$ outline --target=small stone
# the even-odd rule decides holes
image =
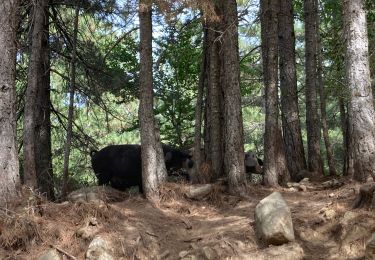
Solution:
[[[37,258],[37,260],[62,260],[62,258],[56,249],[51,249],[49,250],[45,253]]]
[[[179,257],[182,258],[183,258],[189,254],[189,252],[185,250],[183,252],[182,250],[179,254]]]
[[[331,198],[332,198],[336,195],[334,193],[330,193],[329,196]]]
[[[307,187],[304,185],[302,184],[298,186],[299,190],[305,192],[307,191]]]
[[[211,248],[206,246],[202,248],[202,252],[204,257],[208,260],[210,260],[217,259],[217,255],[215,251]]]

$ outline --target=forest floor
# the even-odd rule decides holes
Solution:
[[[35,259],[52,246],[83,260],[88,246],[93,237],[98,234],[108,240],[112,246],[115,259],[191,259],[253,259],[248,255],[264,249],[256,240],[254,217],[255,207],[259,201],[274,191],[259,185],[250,185],[246,197],[232,196],[225,192],[223,186],[217,184],[216,191],[203,200],[190,200],[185,197],[183,192],[189,184],[168,183],[163,191],[162,202],[157,206],[149,203],[138,194],[127,193],[125,198],[121,202],[101,203],[76,203],[66,202],[60,203],[32,202],[29,197],[28,207],[23,206],[23,212],[20,208],[8,212],[5,218],[0,218],[0,259]],[[351,206],[358,191],[359,184],[343,180],[341,187],[324,189],[318,188],[322,180],[315,183],[312,181],[307,191],[299,191],[283,188],[278,189],[291,209],[296,241],[304,249],[305,259],[364,259],[366,241],[375,230],[375,216],[374,211],[352,210]]]

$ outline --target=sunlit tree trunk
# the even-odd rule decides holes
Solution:
[[[144,194],[149,201],[156,201],[159,199],[160,185],[164,180],[166,175],[166,171],[163,154],[161,152],[161,143],[156,141],[158,139],[155,133],[156,126],[153,111],[153,89],[152,66],[152,21],[151,17],[152,13],[152,1],[148,0],[140,0],[139,5],[140,39],[140,76],[140,99],[139,112],[141,143],[142,169],[143,190]]]
[[[317,78],[317,37],[316,33],[317,15],[317,8],[315,0],[305,0],[304,3],[305,25],[305,59],[306,83],[305,87],[306,99],[306,123],[308,150],[308,170],[321,174],[323,173],[323,163],[321,158],[320,145],[320,123],[318,111],[318,104],[317,95],[318,91]]]
[[[0,206],[3,207],[13,198],[17,196],[17,189],[19,185],[19,167],[16,146],[16,90],[15,85],[16,63],[16,54],[17,48],[16,44],[17,16],[19,4],[18,0],[8,0],[6,1],[0,1],[0,88],[0,173]]]
[[[64,149],[64,158],[63,179],[62,196],[65,197],[68,191],[69,173],[69,161],[71,149],[72,136],[73,132],[72,125],[73,127],[74,105],[74,101],[76,78],[76,68],[77,46],[78,27],[79,17],[79,7],[77,4],[75,11],[73,39],[72,46],[71,45],[72,55],[70,65],[70,73],[69,96],[69,102],[68,119],[67,126],[66,141]]]
[[[223,34],[221,39],[222,43],[222,79],[224,98],[224,165],[225,171],[228,175],[229,191],[233,193],[240,192],[244,190],[246,186],[246,181],[244,165],[243,123],[241,105],[240,80],[239,55],[238,36],[238,21],[237,4],[235,0],[222,0],[220,3],[222,7],[222,16],[224,20],[224,26]]]
[[[54,188],[52,174],[51,133],[50,110],[50,73],[49,50],[48,40],[49,34],[48,8],[49,0],[40,0],[33,2],[32,11],[32,22],[31,26],[32,30],[28,77],[28,83],[26,93],[24,115],[24,132],[23,136],[24,160],[24,183],[29,186],[37,189],[51,199],[54,199]]]
[[[343,0],[344,20],[344,34],[346,37],[346,72],[350,95],[350,99],[348,111],[349,133],[351,137],[349,148],[350,148],[349,155],[353,161],[353,170],[355,179],[361,181],[365,181],[368,176],[372,176],[375,180],[375,114],[371,86],[369,64],[368,41],[366,18],[366,14],[363,0]]]
[[[280,0],[280,10],[278,16],[279,54],[280,76],[281,102],[282,120],[283,138],[288,167],[292,180],[301,170],[306,169],[306,163],[301,131],[299,110],[298,106],[297,83],[296,67],[295,46],[295,40],[293,16],[293,1],[289,0]]]

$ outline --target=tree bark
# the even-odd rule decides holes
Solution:
[[[24,131],[23,135],[24,159],[24,183],[31,187],[36,188],[50,199],[54,199],[54,191],[52,165],[51,142],[50,102],[50,68],[48,39],[49,35],[49,15],[48,8],[49,0],[41,0],[33,2],[32,13],[32,24],[31,47],[29,63],[28,80],[25,103],[24,116]]]
[[[77,45],[78,30],[79,14],[79,5],[77,4],[75,11],[74,27],[72,47],[72,56],[70,64],[70,70],[69,102],[68,119],[67,126],[66,141],[64,149],[64,160],[63,175],[63,179],[62,196],[65,197],[68,191],[69,173],[69,159],[70,157],[73,127],[74,107],[74,101],[76,78],[76,67]]]
[[[333,150],[329,137],[329,132],[327,120],[326,105],[326,97],[324,85],[323,74],[322,65],[323,67],[323,62],[320,32],[319,28],[320,24],[320,19],[318,14],[317,21],[316,29],[317,45],[317,84],[319,91],[320,101],[321,119],[321,123],[324,141],[326,147],[326,151],[327,159],[329,170],[329,175],[333,176],[337,174],[335,167],[334,161]],[[318,6],[318,0],[315,0],[316,5]]]
[[[153,111],[153,89],[152,66],[152,21],[151,17],[152,1],[148,0],[140,0],[139,5],[140,37],[140,76],[140,97],[139,112],[141,143],[142,169],[142,177],[144,194],[147,199],[151,201],[157,201],[159,198],[159,186],[165,180],[166,172],[163,153],[159,154],[162,150],[161,145],[157,140],[155,133],[156,126]]]
[[[220,80],[221,73],[220,68],[220,58],[219,56],[220,44],[217,39],[221,36],[217,33],[220,29],[218,22],[209,22],[208,25],[209,28],[207,34],[208,41],[209,59],[210,59],[208,73],[208,94],[207,98],[209,107],[208,114],[210,121],[209,136],[210,134],[209,153],[210,162],[213,170],[215,179],[224,175],[224,163],[223,140],[223,117],[224,113],[223,94],[222,90],[223,86]]]
[[[279,47],[279,54],[281,101],[282,120],[283,138],[288,167],[292,179],[295,179],[296,176],[301,170],[306,169],[306,163],[301,131],[299,110],[298,106],[297,83],[295,49],[295,40],[293,16],[293,4],[291,0],[280,1],[280,10],[278,15]]]
[[[9,0],[7,1],[0,1],[0,89],[0,174],[0,206],[4,207],[12,199],[17,196],[17,191],[19,184],[19,166],[16,147],[16,91],[15,84],[16,62],[16,56],[17,48],[16,43],[17,17],[19,1],[15,0]]]
[[[323,174],[323,163],[321,158],[320,145],[320,124],[318,111],[317,94],[318,90],[317,81],[317,38],[316,34],[317,8],[315,0],[305,0],[304,3],[305,25],[305,55],[306,87],[305,85],[306,93],[306,123],[308,146],[308,167],[310,171],[320,174]]]
[[[200,166],[202,162],[202,157],[203,155],[201,151],[202,145],[202,114],[203,102],[205,86],[207,82],[207,54],[208,50],[207,37],[208,30],[205,27],[205,23],[203,23],[203,28],[204,32],[203,35],[203,39],[201,69],[198,87],[196,104],[195,113],[195,123],[194,146],[194,150],[193,155],[194,165],[193,176],[190,178],[193,183],[199,182],[200,178],[199,177],[199,172]]]
[[[224,163],[225,171],[228,175],[229,191],[233,193],[245,191],[246,181],[244,166],[243,124],[241,104],[240,81],[239,56],[238,37],[238,21],[237,4],[235,0],[221,1],[225,29],[222,36],[222,66],[224,102]]]
[[[278,19],[278,6],[276,1],[268,0],[262,0],[260,8],[261,12],[261,28],[262,50],[263,70],[265,90],[265,102],[266,106],[265,131],[264,148],[265,146],[264,157],[264,180],[266,185],[275,187],[279,185],[279,175],[287,174],[286,164],[280,128],[278,122],[279,118],[278,95]]]
[[[365,181],[368,176],[372,176],[375,180],[375,115],[370,78],[368,44],[366,17],[363,0],[343,0],[343,6],[344,34],[346,37],[346,72],[350,95],[350,99],[348,111],[349,133],[351,137],[350,150],[349,155],[353,161],[354,180]]]

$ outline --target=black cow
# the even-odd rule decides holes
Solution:
[[[245,153],[245,167],[246,173],[251,173],[262,174],[263,172],[263,161],[259,158],[258,158],[254,152],[253,152],[250,151]]]
[[[98,185],[106,185],[110,184],[114,188],[121,190],[134,186],[138,186],[141,193],[143,193],[142,180],[141,146],[134,144],[127,144],[123,145],[111,145],[104,148],[99,151],[90,151],[92,167],[98,180]],[[188,169],[193,167],[193,162],[190,155],[172,147],[162,144],[167,171],[177,170],[183,168]]]

